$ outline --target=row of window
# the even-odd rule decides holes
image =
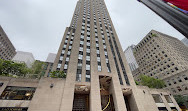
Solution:
[[[163,103],[163,101],[160,95],[161,94],[152,94],[153,100],[154,98],[155,103]],[[164,95],[165,98],[168,103],[173,103],[173,102],[170,96],[168,95]]]
[[[117,45],[116,40],[112,31],[111,26],[111,25],[108,18],[106,9],[104,4],[101,2],[101,9],[103,13],[102,12],[103,18],[103,20],[106,22],[104,22],[106,26],[106,29],[108,29],[107,24],[107,22],[111,31],[112,40],[113,40],[116,50],[116,52],[118,56],[119,61],[123,72],[124,78],[126,82],[127,86],[128,85],[130,84],[125,70],[124,64],[121,57],[118,46]],[[108,40],[111,40],[109,39],[110,37],[110,36],[109,32],[107,32]],[[116,65],[117,63],[116,68],[118,66],[117,62]],[[118,61],[114,59],[116,61],[114,62]],[[119,72],[118,69],[117,71]],[[106,19],[107,17],[107,21]]]
[[[90,38],[90,24],[86,24],[89,25],[88,27],[87,25],[87,36],[86,41],[87,39],[86,44],[86,82],[90,82],[91,75],[90,66],[91,68],[90,63],[91,63],[90,60],[90,52],[91,54],[90,47],[91,42]],[[88,14],[90,14],[90,5],[88,0]],[[91,21],[90,20],[90,16],[87,16],[87,20]]]
[[[184,81],[182,80],[188,81],[188,77],[186,75],[182,75],[183,76],[179,77],[180,76],[176,77],[176,80],[175,77],[171,80],[167,80],[166,82],[166,86],[171,86],[173,84],[171,83],[176,84],[179,82],[180,83]]]
[[[104,51],[105,56],[105,60],[107,67],[107,71],[110,72],[111,72],[110,63],[109,62],[107,49],[105,40],[103,28],[102,27],[101,18],[99,17],[99,23],[101,32],[102,39]],[[98,16],[101,16],[100,15],[98,12]],[[96,20],[95,16],[94,19],[95,20]]]
[[[80,45],[79,49],[78,62],[77,68],[76,81],[81,81],[82,75],[82,69],[83,59],[84,43],[84,39],[85,31],[87,32],[86,35],[87,35],[86,40],[86,72],[85,70],[86,77],[85,75],[86,79],[86,82],[90,82],[91,75],[89,74],[91,73],[90,68],[90,43],[91,45],[90,40],[91,42],[90,37],[90,12],[89,8],[90,10],[89,1],[88,4],[88,9],[87,24],[87,29],[85,28],[86,20],[86,2],[85,0],[84,9],[82,24],[81,34],[80,41]]]
[[[175,88],[171,88],[171,90],[173,93],[177,93],[183,91],[187,91],[188,90],[188,86],[184,84],[182,86],[178,86]]]
[[[78,2],[77,6],[73,19],[72,28],[75,28],[76,29],[79,16],[81,5],[81,4],[82,3]]]
[[[70,34],[71,28],[69,28],[68,31],[67,36],[66,36],[62,51],[61,53],[57,67],[56,71],[57,70],[60,70],[63,65],[62,62],[63,64],[63,60],[65,60],[64,66],[63,69],[64,73],[67,73],[69,62],[72,48],[75,32],[74,28],[71,36]],[[66,49],[67,49],[67,53],[65,54]],[[68,42],[69,40],[69,44]],[[67,57],[64,57],[65,56]]]
[[[140,44],[136,46],[135,49],[137,51],[142,47],[144,47],[142,46],[146,44],[144,43],[146,43],[154,36],[153,33],[149,33],[151,34],[147,34],[149,35],[143,40],[139,43]]]
[[[120,71],[116,57],[112,43],[110,36],[109,34],[108,37],[108,38],[111,49],[114,60],[116,67],[116,69],[117,71],[120,84],[123,85],[123,83]],[[105,21],[105,26],[107,34],[109,33],[106,21],[107,18],[107,22],[110,24],[108,24],[112,34],[112,31],[111,26],[107,15],[105,19],[103,16],[103,20]]]
[[[97,30],[96,17],[95,12],[95,8],[93,4],[93,7],[94,11],[93,9],[94,16],[94,20],[95,26],[94,24],[95,32],[95,38],[96,46],[97,60],[98,68],[97,66],[98,70],[98,71],[102,71],[101,60],[100,56],[99,43],[98,35],[97,32],[98,34]]]

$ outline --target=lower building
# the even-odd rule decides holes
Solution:
[[[139,69],[133,72],[134,79],[138,81],[140,80],[139,75],[142,75],[141,74],[156,78],[156,79],[160,79],[164,81],[166,85],[166,89],[169,89],[173,95],[180,95],[188,94],[188,47],[187,47],[179,40],[178,39],[168,35],[159,32],[154,30],[152,30],[136,45],[134,51],[134,55],[139,66]]]
[[[72,100],[64,96],[65,95],[65,85],[66,79],[58,78],[53,78],[45,77],[40,79],[29,79],[4,77],[0,77],[0,110],[3,111],[41,111],[64,111],[62,105],[65,104],[64,107],[68,106],[71,104],[62,103],[62,100],[65,99],[73,102],[72,111],[96,111],[95,107],[91,107],[93,103],[91,101],[92,98],[90,92],[91,88],[90,84],[77,83],[74,88],[74,99]],[[179,107],[173,97],[167,90],[151,89],[147,88],[149,87],[139,86],[136,88],[139,101],[142,103],[142,109],[138,109],[131,96],[133,97],[131,85],[129,88],[121,87],[121,93],[124,100],[121,104],[126,104],[126,109],[123,111],[170,111],[174,108],[174,111],[181,111]],[[114,95],[109,96],[108,92],[112,93],[114,89],[110,88],[111,91],[107,92],[101,90],[101,95],[102,93],[100,103],[105,106],[100,109],[105,109],[102,111],[121,111],[115,108],[118,106],[113,98]],[[111,78],[105,77],[101,77],[99,82],[105,89],[111,87],[106,84],[105,81],[110,81]]]
[[[53,53],[49,53],[47,58],[46,61],[47,62],[49,62],[54,63],[56,56],[57,55]]]
[[[21,63],[25,63],[27,66],[27,67],[31,68],[33,64],[35,61],[35,59],[32,53],[29,52],[17,51],[16,55],[14,56],[12,60],[15,62]]]

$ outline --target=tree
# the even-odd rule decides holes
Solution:
[[[3,70],[3,61],[4,60],[0,59],[0,74],[2,74]]]
[[[35,74],[41,74],[43,70],[43,66],[44,62],[39,61],[35,61],[33,65],[32,66],[32,73]]]
[[[164,81],[157,79],[155,79],[155,78],[144,75],[141,75],[140,78],[141,78],[141,82],[138,83],[144,86],[148,86],[150,88],[155,88],[159,89],[164,87],[165,85]]]
[[[24,77],[26,74],[31,73],[31,69],[27,68],[28,67],[24,64],[26,63],[18,63],[8,60],[4,60],[0,59],[0,75],[9,76],[13,77],[13,76],[17,77],[15,76],[20,76]]]
[[[50,73],[50,77],[55,78],[66,78],[66,74],[62,71],[54,71]]]
[[[179,106],[183,106],[187,104],[188,102],[188,95],[174,95],[174,97]]]

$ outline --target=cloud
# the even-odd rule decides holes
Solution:
[[[42,60],[46,60],[48,53],[57,53],[58,49],[64,33],[66,26],[67,28],[70,24],[77,1],[78,0],[15,0],[1,0],[0,7],[0,23],[14,45],[17,50],[31,52],[33,53],[36,59]],[[126,49],[129,45],[133,44],[137,44],[150,30],[155,29],[162,32],[182,39],[184,35],[182,35],[162,19],[144,5],[140,3],[135,0],[105,0],[108,9],[110,14],[116,30],[122,45],[123,49]]]
[[[153,29],[164,33],[178,38],[179,39],[181,39],[185,37],[165,21],[148,8],[144,5],[136,0],[123,0],[125,1],[119,0],[109,0],[107,1],[106,2],[107,6],[113,22],[121,43],[122,44],[122,48],[125,49],[130,45],[132,44],[136,44],[148,33]]]

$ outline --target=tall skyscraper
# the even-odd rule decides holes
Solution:
[[[188,38],[188,18],[187,14],[188,10],[187,9],[186,13],[182,12],[181,13],[182,9],[178,8],[175,6],[171,7],[172,4],[166,1],[171,1],[176,3],[177,1],[177,6],[182,5],[182,6],[187,8],[187,3],[186,5],[187,1],[185,0],[180,0],[182,1],[178,0],[137,0],[141,2],[157,14],[161,17],[176,29],[181,33],[187,38]]]
[[[135,45],[132,45],[130,46],[124,51],[126,59],[128,63],[131,70],[132,71],[136,70],[138,67],[138,65],[135,58],[133,53],[135,52],[133,52]]]
[[[139,101],[139,97],[135,83],[124,54],[107,9],[104,0],[79,0],[76,7],[70,26],[66,28],[63,38],[61,43],[53,66],[53,70],[60,71],[64,71],[67,75],[66,81],[65,83],[61,109],[67,111],[75,111],[79,109],[87,110],[91,110],[100,111],[103,109],[106,111],[112,111],[116,110],[121,111],[129,110],[130,108],[135,111],[139,110],[141,111],[145,111],[141,101]],[[106,106],[108,104],[109,99],[114,100],[110,102],[110,107]],[[89,101],[89,106],[85,105],[86,101]],[[126,91],[122,94],[122,90]],[[77,90],[80,89],[81,91]]]
[[[80,97],[75,95],[74,88],[78,86],[75,85],[80,84],[85,85],[90,84],[90,91],[91,109],[97,108],[95,110],[99,111],[105,107],[105,100],[102,106],[100,102],[101,98],[104,99],[108,99],[108,96],[101,96],[100,91],[104,89],[102,81],[104,78],[104,81],[109,81],[106,84],[106,88],[113,87],[112,93],[114,94],[113,100],[116,100],[116,108],[122,110],[126,109],[125,106],[122,93],[121,91],[121,87],[125,87],[127,88],[131,86],[135,87],[134,80],[128,67],[129,67],[125,59],[125,56],[122,49],[110,17],[105,4],[103,0],[79,0],[76,7],[70,26],[66,30],[63,39],[61,43],[54,63],[53,70],[60,70],[64,71],[67,75],[65,86],[64,93],[67,99],[63,99],[62,102],[71,105],[64,110],[72,110],[72,102],[75,97]],[[76,109],[76,105],[73,105],[73,109]],[[133,99],[137,100],[134,96]],[[107,93],[108,95],[109,91],[108,89]],[[66,107],[63,104],[62,107]]]
[[[188,47],[188,39],[186,38],[185,38],[181,40],[184,44],[185,45]]]
[[[148,33],[146,37],[141,40],[139,44],[136,45],[134,54],[136,59],[139,66],[139,70],[140,74],[142,74],[163,80],[166,84],[166,89],[169,89],[173,95],[182,94],[188,94],[188,82],[187,84],[188,78],[188,47],[187,47],[179,40],[178,39],[162,33],[153,30],[149,33]],[[134,78],[139,81],[140,80],[139,75],[139,74],[135,75],[134,74]]]
[[[1,26],[0,27],[0,59],[9,60],[10,60],[14,57],[16,53],[16,49],[15,48],[11,42]]]

